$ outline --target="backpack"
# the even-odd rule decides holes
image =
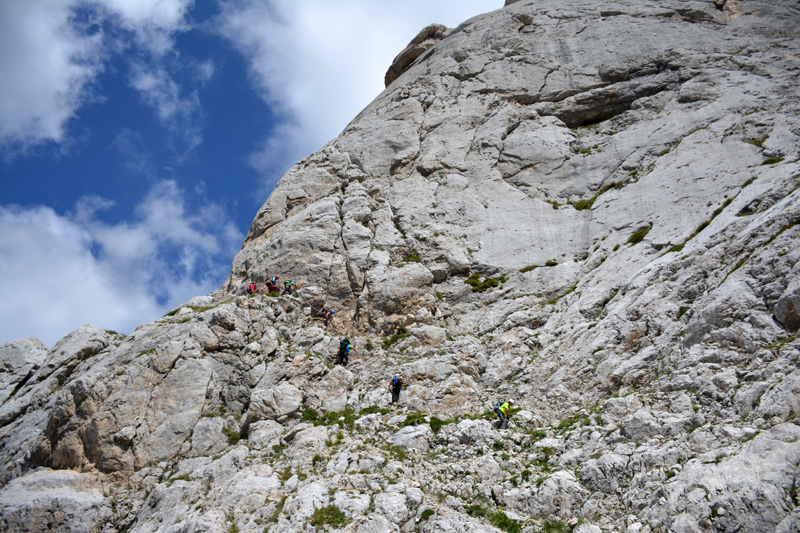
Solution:
[[[343,357],[347,352],[347,348],[350,344],[350,341],[347,339],[343,339],[341,342],[340,340],[338,356]]]

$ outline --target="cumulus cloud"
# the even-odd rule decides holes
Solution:
[[[339,134],[353,117],[383,90],[384,75],[393,59],[423,27],[434,22],[454,27],[472,16],[502,7],[500,0],[384,1],[345,0],[339,1],[309,0],[302,2],[232,2],[224,4],[217,31],[234,45],[248,61],[250,78],[261,97],[280,116],[280,123],[262,142],[260,150],[253,154],[251,161],[266,177],[265,187],[270,191],[283,171]]]
[[[105,0],[104,4],[110,11],[113,17],[117,18],[120,26],[132,32],[139,47],[148,51],[156,57],[163,56],[172,50],[174,43],[174,37],[177,32],[187,31],[189,26],[185,19],[188,10],[194,0]]]
[[[181,142],[181,152],[189,152],[201,142],[202,110],[196,92],[182,90],[169,70],[177,67],[176,56],[173,52],[175,35],[189,29],[186,19],[191,0],[108,0],[104,2],[27,0],[0,2],[0,146],[8,157],[49,142],[64,146],[70,143],[69,125],[84,104],[102,98],[95,88],[96,79],[112,56],[123,54],[131,63],[130,83],[140,94],[144,103],[153,108],[160,120]],[[213,65],[202,64],[198,76],[204,82],[213,74]]]
[[[0,146],[10,152],[23,151],[47,141],[59,143],[65,141],[67,124],[82,104],[93,99],[92,83],[102,70],[105,57],[102,32],[88,33],[85,26],[74,21],[72,7],[66,2],[6,1],[0,3]]]
[[[186,194],[173,181],[162,181],[155,185],[137,208],[134,221],[108,225],[98,215],[114,206],[112,201],[94,196],[82,198],[72,212],[62,215],[45,206],[0,206],[0,303],[0,343],[27,336],[38,337],[50,346],[66,333],[88,322],[128,334],[141,323],[155,319],[194,296],[218,289],[230,269],[230,259],[240,246],[243,236],[220,205],[208,202],[194,212],[188,212]]]

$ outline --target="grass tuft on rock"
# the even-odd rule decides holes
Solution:
[[[636,231],[628,237],[627,243],[634,245],[642,241],[651,229],[650,227],[645,227],[647,228],[642,228]]]
[[[382,343],[383,349],[388,349],[394,344],[412,335],[403,327],[399,327],[396,331],[394,335],[386,339]]]
[[[476,292],[481,293],[490,288],[498,287],[500,283],[504,283],[506,280],[505,276],[501,276],[497,279],[486,277],[481,282],[482,275],[478,273],[472,273],[464,282],[472,287],[472,292]]]

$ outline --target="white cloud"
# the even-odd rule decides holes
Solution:
[[[98,212],[112,208],[113,202],[97,197],[82,198],[72,213],[60,215],[47,206],[0,206],[0,303],[0,343],[33,335],[51,346],[67,332],[88,322],[128,334],[139,324],[156,319],[166,311],[198,294],[206,294],[218,289],[229,270],[230,259],[240,246],[243,237],[220,205],[210,203],[191,213],[187,211],[185,194],[171,181],[162,181],[155,185],[137,209],[135,222],[107,224],[97,216]]]
[[[282,122],[262,143],[262,149],[252,157],[253,165],[266,175],[266,187],[269,191],[283,171],[339,134],[350,121],[383,90],[384,75],[392,60],[422,28],[432,23],[441,23],[453,28],[470,17],[502,7],[502,0],[442,0],[434,2],[418,0],[388,1],[344,0],[333,2],[322,0],[309,0],[301,2],[233,2],[224,4],[218,31],[233,43],[249,62],[251,80],[262,99],[281,115]]]
[[[140,93],[142,101],[154,109],[160,121],[175,135],[179,136],[183,144],[182,151],[189,152],[198,146],[202,141],[202,108],[197,93],[193,92],[185,97],[181,97],[180,87],[171,77],[164,67],[154,67],[150,64],[134,62],[131,67],[130,85]]]
[[[189,26],[185,20],[188,9],[194,0],[103,0],[105,4],[115,16],[119,17],[119,25],[134,33],[138,45],[157,57],[167,54],[174,47],[174,33],[188,30]]]
[[[180,152],[189,152],[201,142],[202,110],[197,93],[184,91],[174,80],[169,69],[179,67],[178,54],[174,52],[175,35],[190,29],[185,19],[192,0],[107,0],[103,2],[35,0],[0,1],[0,148],[5,149],[7,157],[48,142],[65,145],[70,142],[69,123],[86,103],[103,97],[94,92],[94,82],[112,56],[122,53],[131,63],[130,84],[140,92],[143,102],[154,110],[167,129],[181,141]],[[204,83],[213,73],[213,62],[199,65],[197,78]],[[104,23],[115,29],[107,33],[101,29]]]
[[[103,35],[99,32],[89,35],[71,21],[72,9],[68,3],[45,1],[2,1],[0,5],[0,146],[12,152],[22,151],[47,141],[65,142],[67,124],[79,107],[92,98],[92,83],[103,67],[104,53],[102,43]]]

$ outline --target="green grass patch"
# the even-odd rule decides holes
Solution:
[[[613,182],[603,185],[594,196],[589,199],[580,200],[576,202],[569,202],[576,210],[581,210],[590,209],[599,196],[610,190],[615,189],[621,188],[623,185],[621,181],[619,182]],[[635,177],[635,172],[631,174]]]
[[[475,518],[486,517],[487,513],[487,509],[479,504],[470,505],[469,504],[464,506],[465,509],[468,515]]]
[[[539,267],[541,265],[531,265],[524,267],[521,269],[519,269],[519,272],[522,273],[528,272],[533,270]]]
[[[422,258],[421,257],[416,250],[412,250],[411,254],[404,256],[403,259],[404,262],[416,262],[420,263],[422,262]]]
[[[542,531],[545,533],[554,533],[563,532],[567,530],[567,525],[563,522],[555,520],[546,519],[542,527]]]
[[[276,510],[270,517],[267,521],[269,523],[276,523],[280,514],[283,510],[285,502],[287,497],[284,495],[278,503]]]
[[[229,428],[223,428],[223,432],[227,437],[229,445],[236,445],[241,440],[241,436],[240,432],[236,432],[228,429]]]
[[[421,519],[423,520],[427,520],[436,513],[435,512],[435,511],[431,509],[425,509],[421,514]]]
[[[769,165],[776,164],[782,162],[786,158],[782,157],[776,157],[778,156],[774,157],[771,157],[764,160],[761,164],[762,165]]]
[[[547,300],[546,303],[550,305],[554,305],[558,300],[567,295],[575,291],[577,287],[577,282],[563,293],[559,295],[557,295]]]
[[[554,260],[550,260],[546,261],[544,266],[547,267],[553,267],[558,265],[558,262]]]
[[[167,316],[171,317],[175,315],[176,315],[179,310],[179,308],[177,308],[169,312],[162,316],[167,317]]]
[[[772,344],[764,348],[770,350],[780,350],[784,346],[789,343],[797,339],[797,335],[792,336],[782,337]]]
[[[642,228],[636,231],[630,235],[626,242],[633,245],[637,244],[642,241],[649,232],[651,228],[647,226],[646,228]]]
[[[451,419],[439,419],[438,417],[432,416],[430,420],[430,426],[435,435],[443,426],[450,424],[456,423],[456,421]]]
[[[753,182],[759,177],[756,176],[752,177],[742,184],[741,188],[744,188],[753,183]]]
[[[367,407],[360,410],[359,413],[361,416],[372,414],[379,414],[384,415],[393,411],[387,408],[381,408],[375,404],[371,406]]]
[[[487,517],[490,523],[495,527],[509,533],[521,533],[521,525],[516,521],[510,518],[502,511],[489,514]]]
[[[319,420],[319,415],[315,409],[308,407],[306,407],[301,410],[301,422],[304,422],[316,424]]]
[[[481,293],[490,288],[497,287],[502,283],[506,281],[506,277],[502,276],[498,279],[485,277],[478,273],[472,273],[464,282],[472,287],[472,292],[476,292]],[[484,277],[483,281],[480,280]]]
[[[382,343],[383,349],[388,349],[394,344],[412,335],[403,327],[399,327],[396,331],[394,335],[386,339]]]
[[[425,416],[423,413],[415,412],[407,415],[405,420],[401,425],[401,427],[414,426],[425,423]]]
[[[331,412],[326,413],[320,417],[318,419],[314,424],[317,425],[324,425],[329,426],[337,423],[341,428],[348,427],[352,427],[356,419],[356,415],[354,411],[348,408],[341,411]]]
[[[765,246],[770,244],[779,236],[784,232],[789,229],[795,226],[799,221],[800,223],[800,218],[799,218],[786,225],[782,226],[780,230],[771,236],[765,244]]]
[[[769,135],[766,135],[762,137],[749,140],[747,142],[758,147],[762,147],[765,141],[768,139]]]
[[[674,252],[678,252],[682,251],[685,245],[685,243],[680,243],[682,244],[678,244],[671,247],[667,250],[667,253]]]
[[[388,448],[389,453],[393,459],[402,463],[406,461],[407,455],[403,447],[394,445],[390,445]]]

